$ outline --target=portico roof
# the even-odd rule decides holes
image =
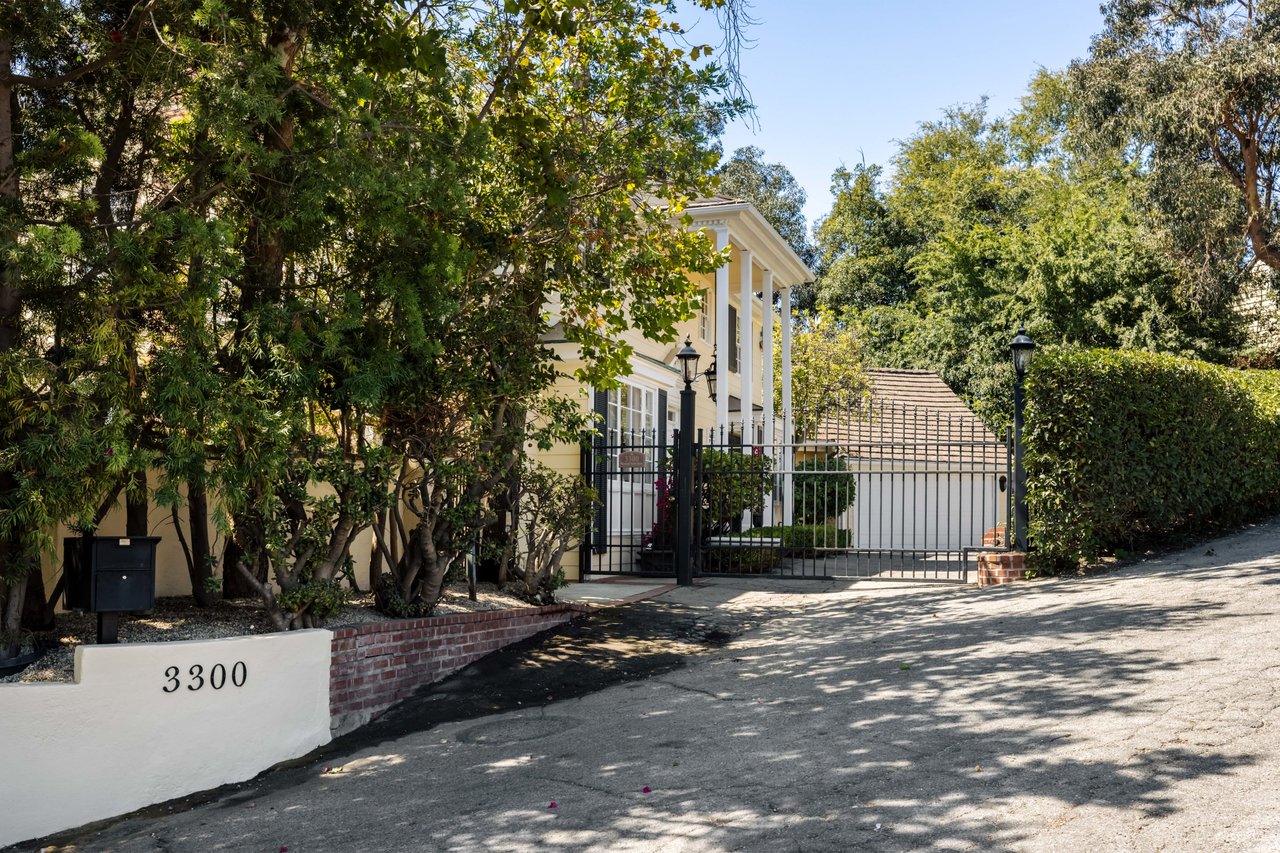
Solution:
[[[733,242],[750,250],[760,266],[771,271],[781,280],[775,286],[789,287],[813,281],[816,276],[751,202],[717,195],[695,199],[687,205],[686,210],[699,227],[721,222],[728,227]]]

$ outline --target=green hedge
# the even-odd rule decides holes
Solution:
[[[781,538],[783,547],[789,551],[811,552],[817,549],[831,548],[842,549],[849,547],[850,531],[839,529],[834,525],[797,524],[790,527],[763,527],[750,530],[746,535],[755,538]]]
[[[1280,374],[1273,371],[1237,371],[1188,359],[1133,351],[1093,350],[1051,350],[1038,353],[1028,377],[1025,448],[1028,483],[1029,536],[1039,564],[1047,568],[1067,568],[1154,534],[1203,529],[1241,520],[1275,508],[1280,490]]]

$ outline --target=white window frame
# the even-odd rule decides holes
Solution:
[[[606,423],[609,445],[623,445],[638,431],[651,434],[655,444],[658,427],[658,390],[650,386],[624,381],[619,387],[607,390]],[[622,405],[624,394],[626,398],[626,406]]]
[[[710,324],[711,302],[711,293],[710,289],[703,289],[701,292],[701,310],[699,320],[699,330],[700,340],[705,343],[711,340]]]
[[[656,458],[659,430],[658,389],[654,386],[624,380],[620,386],[606,391],[606,414],[605,425],[606,445],[610,447],[609,478],[616,485],[611,487],[632,494],[651,493],[654,488]],[[621,470],[618,456],[620,449],[628,447],[638,436],[639,441],[636,446],[646,453],[645,467],[634,472]],[[625,411],[626,416],[620,419],[628,422],[626,430],[619,429],[620,416]],[[639,419],[640,426],[631,426],[630,420]],[[621,403],[624,395],[628,398],[625,410]]]

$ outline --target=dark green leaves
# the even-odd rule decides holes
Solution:
[[[1031,539],[1038,558],[1050,567],[1068,568],[1157,534],[1204,530],[1237,522],[1274,508],[1280,498],[1280,378],[1271,371],[1237,371],[1187,359],[1137,352],[1051,349],[1037,352],[1028,383],[1026,458]]]

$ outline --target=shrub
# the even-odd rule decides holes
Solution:
[[[515,583],[511,586],[525,599],[536,604],[549,604],[553,602],[555,589],[565,584],[561,563],[564,555],[590,522],[596,493],[587,487],[579,477],[561,475],[543,464],[526,460],[522,466],[518,492],[519,521],[514,540],[518,547],[508,569]]]
[[[1102,552],[1154,534],[1196,530],[1236,522],[1274,507],[1280,494],[1280,375],[1267,371],[1238,371],[1188,359],[1134,351],[1054,350],[1039,353],[1028,378],[1025,444],[1028,481],[1029,535],[1040,565],[1058,570],[1096,559]]]
[[[797,523],[808,525],[820,525],[844,512],[854,502],[856,493],[856,478],[854,473],[848,469],[846,461],[838,458],[810,460],[795,465],[794,486],[794,516]]]
[[[765,498],[772,490],[772,460],[768,456],[747,454],[733,450],[724,451],[703,447],[700,458],[703,488],[702,501],[702,531],[704,536],[730,531],[745,512],[761,508]]]
[[[747,535],[754,538],[774,538],[781,537],[783,548],[793,556],[811,556],[819,554],[819,549],[844,549],[849,547],[850,531],[839,529],[834,525],[816,525],[799,524],[789,527],[764,527],[751,530]]]
[[[722,573],[755,574],[767,572],[774,568],[778,561],[778,551],[772,548],[753,547],[745,545],[713,547],[703,550],[702,569],[703,573]]]
[[[701,527],[704,537],[732,531],[736,522],[749,510],[760,509],[772,488],[772,461],[770,457],[704,447],[701,451],[702,487],[701,499],[695,493],[694,503],[701,506]],[[642,546],[648,550],[674,547],[677,504],[677,489],[674,475],[665,473],[655,479],[656,515],[651,530],[642,536]],[[675,468],[675,450],[664,460],[662,471],[667,472]]]

